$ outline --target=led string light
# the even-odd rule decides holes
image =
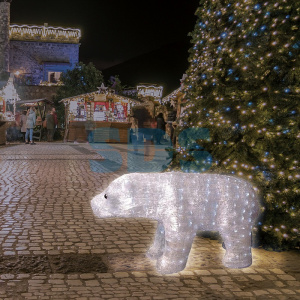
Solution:
[[[11,40],[17,39],[28,40],[51,40],[68,42],[73,41],[79,42],[81,37],[81,33],[80,29],[65,28],[59,27],[44,26],[40,26],[32,25],[34,26],[26,25],[10,25],[9,32],[9,36]]]
[[[256,151],[259,137],[269,142],[276,137],[280,142],[286,139],[299,141],[300,133],[296,126],[299,118],[299,108],[270,107],[270,103],[278,101],[289,103],[294,99],[298,99],[300,90],[297,86],[289,85],[288,81],[282,75],[284,64],[276,59],[284,56],[286,60],[295,61],[300,47],[299,36],[297,37],[297,24],[300,12],[294,1],[269,1],[259,2],[246,0],[235,3],[229,1],[221,2],[216,0],[203,2],[203,6],[197,12],[199,19],[191,36],[193,45],[190,51],[188,76],[185,82],[184,91],[192,103],[198,103],[195,109],[186,109],[182,116],[182,128],[196,125],[215,130],[219,128],[233,133],[240,132],[244,137],[241,142]],[[252,165],[239,160],[235,163],[224,159],[221,163],[226,169],[246,178],[260,181],[259,177],[271,183],[270,177],[276,176],[286,183],[286,187],[274,190],[275,194],[284,199],[288,193],[291,197],[299,196],[299,171],[300,167],[298,160],[281,162],[278,154],[265,156],[256,152],[258,156],[258,161]],[[284,240],[293,240],[299,234],[299,230],[284,224],[277,228],[276,235],[281,234]],[[235,148],[236,141],[228,139],[226,147]],[[244,88],[248,81],[257,84],[258,88],[249,86],[249,90]],[[225,146],[223,141],[218,141],[213,143],[216,147]],[[231,118],[233,114],[238,114],[238,121],[234,122]],[[296,77],[299,70],[294,67],[288,71],[293,71]],[[235,87],[235,91],[226,92],[226,87]],[[291,217],[296,216],[298,212],[289,210]],[[267,227],[269,231],[275,232],[275,227]],[[216,24],[216,28],[208,28],[211,23]],[[180,154],[185,155],[186,151],[180,148]],[[226,103],[227,111],[222,106],[222,102]],[[275,82],[281,80],[277,83],[270,87],[270,82]],[[256,115],[262,115],[262,120],[257,119]],[[237,50],[233,45],[237,39]],[[266,47],[267,51],[260,51]],[[275,111],[278,116],[274,118]],[[206,108],[212,108],[210,112]],[[253,103],[248,106],[249,101]],[[215,151],[212,146],[211,151]]]
[[[101,193],[92,199],[91,206],[94,214],[99,218],[124,217],[140,217],[153,219],[159,221],[153,244],[147,252],[147,256],[152,259],[157,259],[157,271],[163,274],[175,273],[184,269],[186,265],[193,240],[198,230],[218,230],[222,235],[226,248],[226,253],[223,259],[224,266],[231,268],[244,268],[250,266],[252,262],[251,245],[251,229],[260,211],[258,197],[250,182],[232,176],[212,174],[187,174],[180,172],[167,172],[163,173],[135,173],[123,175],[115,180]]]

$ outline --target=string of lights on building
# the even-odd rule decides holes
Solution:
[[[14,25],[10,25],[9,31],[9,35],[11,40],[31,40],[38,41],[36,40],[47,41],[63,42],[70,43],[79,42],[81,35],[81,30],[79,29],[67,28],[47,26],[47,23],[43,26],[31,25],[33,26],[27,25],[18,25],[12,24]]]

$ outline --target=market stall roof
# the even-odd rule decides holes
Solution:
[[[17,101],[16,104],[35,104],[40,102],[44,102],[50,104],[54,103],[53,102],[45,98],[43,98],[41,99],[25,100]]]
[[[136,99],[134,99],[121,95],[116,94],[113,92],[105,92],[95,91],[93,92],[87,93],[74,96],[73,96],[60,100],[60,102],[66,102],[71,100],[71,99],[73,100],[87,97],[91,97],[97,95],[105,95],[122,100],[129,100],[129,101],[141,103],[141,101]]]
[[[174,107],[174,101],[175,101],[179,98],[183,96],[185,94],[182,87],[179,87],[179,88],[175,90],[163,98],[162,101],[163,104],[170,103],[172,107],[173,105]]]

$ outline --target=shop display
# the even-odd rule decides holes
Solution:
[[[95,126],[94,139],[95,142],[106,142],[113,141],[124,143],[128,142],[127,132],[131,125],[128,119],[131,107],[135,105],[135,100],[107,92],[94,92],[86,94],[68,98],[62,100],[66,106],[66,129],[67,136],[64,138],[69,141],[86,141],[86,134],[84,124],[79,124],[89,121],[93,121]],[[113,128],[118,130],[118,137],[117,141],[113,133]]]

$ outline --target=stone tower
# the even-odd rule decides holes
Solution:
[[[9,71],[9,37],[10,15],[10,4],[13,0],[0,0],[0,77]]]

